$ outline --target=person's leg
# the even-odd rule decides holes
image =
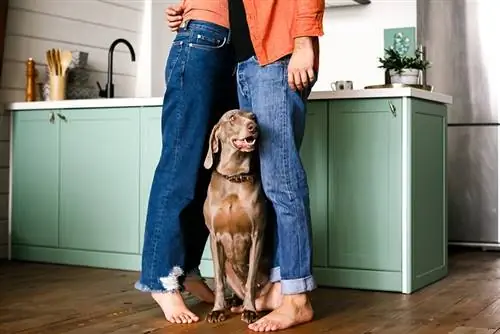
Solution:
[[[305,128],[306,94],[292,91],[288,86],[287,77],[288,57],[262,68],[254,58],[238,65],[238,81],[239,95],[250,101],[248,105],[255,114],[262,134],[259,148],[261,164],[261,174],[264,191],[275,209],[277,226],[277,248],[276,259],[279,265],[272,269],[271,280],[276,283],[270,294],[278,291],[283,295],[280,305],[273,312],[248,327],[258,331],[267,331],[287,328],[312,319],[313,311],[306,293],[314,289],[316,284],[312,275],[312,240],[307,179],[299,154],[299,150]]]
[[[208,186],[211,178],[212,171],[206,169],[201,165],[199,171],[194,200],[185,209],[181,215],[181,224],[183,231],[185,247],[186,247],[185,262],[186,277],[183,283],[186,290],[201,300],[208,303],[213,303],[214,299],[213,291],[206,285],[204,280],[201,276],[199,269],[205,245],[208,239],[209,231],[205,224],[203,213],[203,206],[206,198]],[[223,113],[239,107],[236,86],[236,78],[233,73],[234,69],[234,60],[231,52],[227,52],[225,66],[221,72],[217,90],[214,94],[214,102],[212,108],[211,120],[209,121],[208,128],[210,129],[216,124]],[[203,152],[208,151],[208,136],[206,136]]]
[[[194,198],[197,177],[201,162],[203,145],[206,137],[211,111],[220,80],[220,74],[227,65],[226,55],[228,51],[227,42],[228,30],[212,24],[191,21],[186,27],[180,29],[173,43],[166,66],[166,91],[164,97],[162,117],[162,152],[152,183],[146,222],[142,260],[142,271],[136,288],[142,291],[149,291],[165,313],[167,320],[178,323],[197,321],[198,317],[187,309],[180,294],[181,284],[179,280],[185,273],[185,246],[180,221],[180,214]]]

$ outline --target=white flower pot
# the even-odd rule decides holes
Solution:
[[[418,82],[419,70],[415,69],[404,69],[400,75],[397,71],[393,70],[390,70],[389,72],[391,80],[391,83],[396,84],[396,83],[413,85],[418,84]]]

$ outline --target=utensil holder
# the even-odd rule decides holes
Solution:
[[[50,90],[50,100],[53,101],[63,100],[65,99],[66,87],[66,76],[61,76],[51,75],[49,76]]]

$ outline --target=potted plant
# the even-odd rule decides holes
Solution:
[[[422,53],[418,50],[415,51],[415,56],[408,56],[400,54],[395,50],[391,48],[385,50],[385,54],[384,58],[379,58],[380,65],[379,68],[383,68],[389,71],[391,83],[410,84],[417,84],[420,71],[426,69],[430,66],[430,62],[422,58]]]

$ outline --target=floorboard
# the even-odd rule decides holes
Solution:
[[[173,325],[166,322],[161,312],[147,295],[134,290],[133,285],[139,273],[134,272],[20,262],[0,262],[0,334],[57,334],[61,333],[76,334],[112,334],[241,333],[248,333],[245,325],[236,315],[222,324],[213,325],[202,322],[191,325]],[[500,254],[495,252],[468,251],[450,251],[450,275],[445,279],[409,296],[400,294],[340,289],[318,289],[312,295],[316,316],[312,323],[295,328],[283,333],[295,333],[412,334],[500,334]],[[187,297],[192,309],[203,317],[210,310],[210,305],[201,304],[191,297]]]

